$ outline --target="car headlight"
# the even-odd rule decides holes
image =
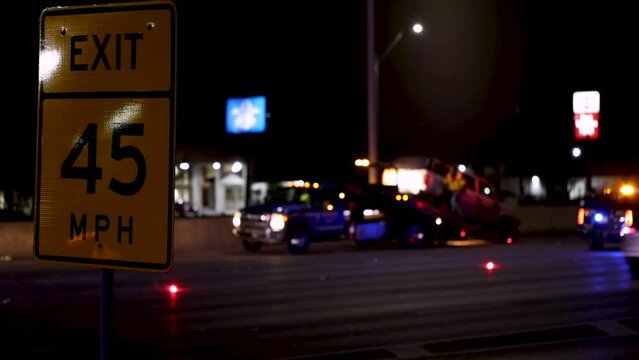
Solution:
[[[239,212],[235,212],[232,219],[232,223],[234,227],[240,227],[241,223],[241,212],[237,211]]]
[[[271,230],[276,232],[281,231],[285,228],[286,220],[287,222],[287,217],[285,214],[277,213],[273,213],[272,215],[271,213],[270,224]]]
[[[384,213],[380,212],[380,210],[378,209],[364,209],[362,213],[364,221],[365,220],[374,220],[379,219],[384,217]]]

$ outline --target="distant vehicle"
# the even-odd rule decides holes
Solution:
[[[520,218],[503,200],[495,189],[486,179],[467,172],[462,172],[465,183],[457,199],[458,210],[454,211],[442,181],[451,166],[440,162],[433,162],[434,166],[426,165],[424,183],[419,180],[416,188],[424,189],[416,192],[400,192],[399,186],[388,188],[378,200],[377,205],[360,203],[364,207],[353,212],[350,227],[351,238],[358,244],[385,239],[395,239],[402,247],[415,248],[435,245],[443,241],[457,239],[478,238],[511,244],[516,241],[519,234]]]
[[[613,188],[605,188],[601,193],[585,198],[578,209],[576,220],[576,232],[578,236],[586,240],[591,250],[602,250],[607,243],[620,245],[629,234],[637,233],[637,225],[634,219],[639,210],[639,197],[633,184],[620,184]]]
[[[624,255],[624,257],[629,267],[630,272],[633,279],[639,280],[639,232],[633,232],[626,235],[624,240],[622,243],[622,248]]]
[[[190,218],[199,216],[199,207],[196,205],[189,202],[185,202],[185,201],[180,199],[175,201],[175,217],[182,218]]]
[[[232,220],[233,226],[233,234],[242,241],[243,247],[250,252],[258,252],[263,245],[270,244],[285,243],[290,254],[303,254],[307,252],[311,242],[331,240],[342,240],[346,238],[348,227],[346,219],[348,212],[348,202],[353,194],[347,187],[336,184],[323,184],[300,181],[291,181],[271,189],[267,193],[264,204],[249,206],[235,213]]]

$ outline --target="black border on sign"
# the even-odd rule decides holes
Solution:
[[[120,12],[125,11],[169,10],[171,17],[171,69],[169,90],[163,91],[133,91],[91,92],[75,93],[71,92],[53,93],[44,93],[43,84],[39,79],[38,122],[37,140],[36,197],[34,234],[34,256],[39,260],[47,262],[56,262],[124,270],[139,270],[167,272],[171,269],[173,261],[174,183],[174,171],[176,79],[176,10],[174,4],[170,2],[154,2],[144,3],[131,3],[109,4],[91,6],[61,7],[47,8],[42,11],[40,18],[40,50],[44,50],[44,21],[46,17],[64,15]],[[166,263],[161,263],[115,260],[46,255],[40,253],[39,246],[41,166],[43,107],[44,99],[87,99],[90,98],[170,98],[169,154],[168,175],[170,180],[168,190],[167,217],[168,221],[167,234]]]

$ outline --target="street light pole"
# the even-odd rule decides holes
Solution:
[[[368,173],[368,184],[377,184],[378,180],[377,171],[378,154],[377,149],[378,140],[377,107],[377,91],[378,65],[376,60],[375,49],[374,0],[367,0],[367,89],[368,135],[368,158],[369,162]]]
[[[390,53],[403,38],[403,31],[399,31],[380,57],[376,57],[375,45],[374,0],[367,0],[367,89],[368,123],[368,158],[369,162],[368,171],[368,184],[378,184],[378,169],[379,165],[378,152],[378,112],[379,90],[379,67],[381,63]],[[416,33],[422,33],[423,27],[419,24],[415,24],[412,29]]]

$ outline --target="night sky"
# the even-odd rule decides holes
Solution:
[[[629,2],[480,1],[472,0],[376,0],[376,49],[380,54],[400,29],[406,36],[380,65],[380,161],[407,155],[435,156],[447,161],[481,165],[505,161],[521,172],[550,173],[571,168],[569,149],[573,146],[572,92],[597,89],[601,94],[601,139],[587,146],[602,161],[611,158],[639,159],[639,147],[635,145],[635,129],[634,88],[637,72],[635,19]],[[365,0],[281,1],[180,1],[176,1],[178,16],[178,97],[177,142],[243,156],[254,161],[256,179],[348,177],[353,173],[353,159],[367,156],[366,71],[366,37]],[[44,6],[86,4],[81,1],[24,1],[11,3],[8,10],[20,30],[5,36],[5,77],[18,76],[15,81],[6,81],[0,163],[2,167],[0,185],[33,187],[37,107],[38,17]],[[231,135],[225,133],[226,98],[230,97],[266,95],[269,115],[265,134]],[[417,20],[427,27],[429,33],[414,37],[408,29]],[[7,169],[17,169],[19,177],[11,176]]]

